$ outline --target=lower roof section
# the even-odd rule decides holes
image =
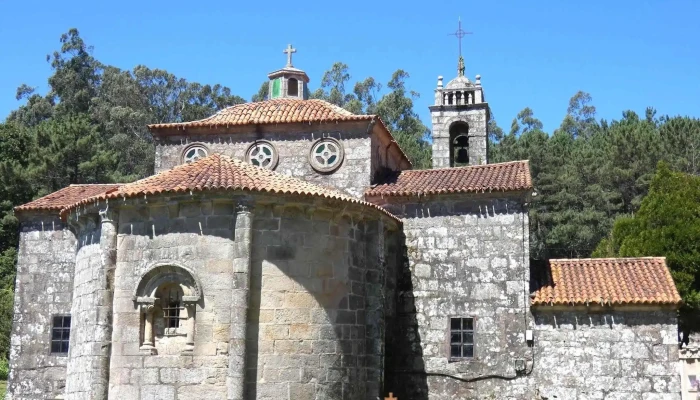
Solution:
[[[104,193],[118,188],[123,184],[74,184],[67,187],[20,206],[15,207],[15,212],[32,211],[59,211],[76,203],[81,201]]]
[[[638,258],[559,259],[552,259],[544,269],[533,271],[531,281],[532,295],[532,306],[640,306],[653,305],[680,306],[682,302],[669,270],[664,257],[644,257]]]
[[[416,196],[459,193],[475,193],[525,191],[533,189],[528,160],[511,162],[462,167],[419,170],[405,170],[386,178],[378,184],[374,185],[365,192],[365,197]]]

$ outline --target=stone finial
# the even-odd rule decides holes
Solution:
[[[477,74],[475,77],[475,85],[480,86],[481,86],[481,75]]]
[[[438,76],[437,88],[440,89],[444,88],[443,87],[443,76]]]
[[[458,63],[458,75],[459,77],[464,76],[465,70],[465,66],[463,57],[460,55]]]

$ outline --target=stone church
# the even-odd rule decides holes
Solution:
[[[682,302],[663,258],[550,260],[545,268],[530,268],[528,207],[535,194],[527,160],[490,165],[487,152],[489,111],[480,77],[467,79],[461,58],[457,76],[445,85],[439,76],[431,109],[433,169],[415,170],[383,121],[377,115],[355,115],[321,100],[308,99],[308,75],[292,65],[290,45],[287,66],[270,74],[268,101],[231,106],[199,121],[149,125],[156,145],[155,175],[129,184],[73,185],[16,208],[21,225],[7,400],[33,399],[158,400],[204,399],[347,400],[541,399],[681,400],[676,311]]]

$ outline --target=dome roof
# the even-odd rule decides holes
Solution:
[[[445,89],[461,89],[470,88],[474,86],[469,79],[464,76],[458,76],[452,80],[446,85]]]

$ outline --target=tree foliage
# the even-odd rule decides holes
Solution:
[[[678,289],[685,303],[686,316],[697,312],[700,307],[700,247],[697,242],[700,237],[700,176],[672,171],[666,163],[661,162],[652,180],[648,194],[642,201],[637,212],[632,215],[623,215],[617,218],[609,235],[600,242],[593,255],[597,257],[612,257],[665,256]],[[688,323],[688,317],[684,322]]]
[[[429,130],[423,123],[414,109],[414,99],[420,97],[418,93],[407,89],[406,82],[410,76],[406,71],[400,69],[394,72],[386,85],[387,90],[383,91],[384,86],[373,78],[369,77],[355,83],[352,93],[346,93],[346,86],[351,78],[346,64],[338,62],[333,65],[331,69],[325,72],[319,88],[311,94],[312,98],[322,99],[341,107],[355,114],[375,114],[379,116],[392,133],[398,143],[412,162],[415,168],[429,168],[431,164],[431,150],[429,142]]]
[[[632,111],[623,111],[621,119],[612,121],[596,120],[591,96],[580,91],[571,98],[567,114],[558,128],[550,135],[542,131],[542,126],[531,109],[526,108],[517,115],[508,134],[498,136],[491,134],[490,160],[494,162],[529,159],[537,196],[533,198],[530,212],[531,256],[537,260],[561,257],[588,257],[608,233],[617,217],[636,212],[648,191],[657,163],[664,160],[676,170],[693,174],[698,174],[698,154],[695,150],[700,144],[700,120],[686,117],[657,117],[654,108],[647,109],[643,118]]]

